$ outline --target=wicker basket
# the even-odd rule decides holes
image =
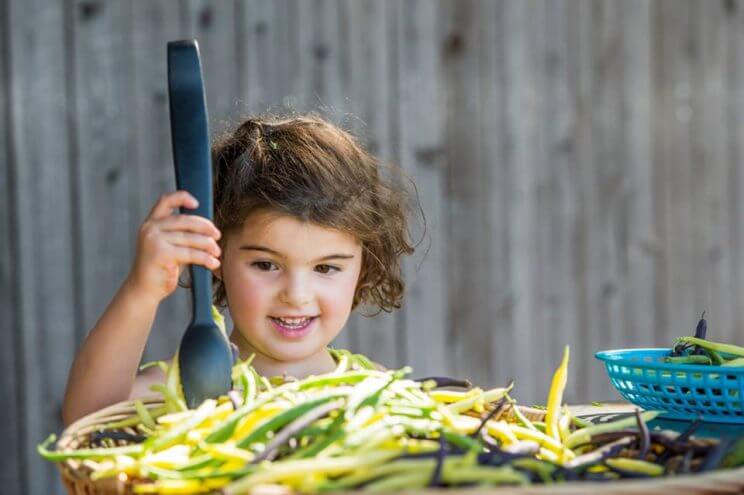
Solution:
[[[616,494],[666,494],[671,492],[678,495],[717,494],[744,494],[744,467],[731,470],[724,470],[698,475],[677,476],[652,480],[627,480],[616,482],[595,483],[591,482],[573,482],[556,485],[534,485],[522,488],[510,487],[492,487],[476,489],[437,489],[406,492],[417,495],[446,493],[450,495],[462,494],[472,495],[483,494],[494,495],[507,494],[594,494],[598,492]],[[107,479],[94,481],[90,479],[91,468],[84,462],[72,460],[57,463],[64,484],[69,495],[132,495],[134,485],[145,480],[129,479]],[[134,402],[128,401],[110,406],[87,416],[70,425],[62,434],[56,446],[61,450],[72,450],[86,447],[90,442],[90,435],[96,430],[98,425],[117,421],[135,414]],[[536,421],[544,420],[545,411],[538,409],[520,406],[520,410],[528,419]],[[147,399],[143,401],[146,405],[156,405],[162,401],[158,399]],[[514,412],[507,408],[505,414],[510,417]],[[272,490],[270,495],[279,495],[278,491]],[[134,434],[134,430],[124,429],[124,431]]]

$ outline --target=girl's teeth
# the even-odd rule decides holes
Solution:
[[[312,318],[295,318],[291,319],[277,318],[273,318],[285,326],[292,327],[298,327],[302,326]]]

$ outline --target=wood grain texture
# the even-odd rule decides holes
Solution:
[[[0,122],[0,198],[6,198],[0,220],[0,311],[4,316],[5,331],[0,332],[0,361],[2,368],[0,375],[0,394],[7,399],[7,406],[0,409],[0,434],[6,439],[8,451],[14,453],[0,467],[0,484],[11,493],[25,493],[25,477],[26,467],[23,455],[27,439],[22,434],[24,411],[19,384],[21,380],[22,360],[18,354],[21,349],[21,336],[18,330],[21,319],[19,308],[20,301],[18,288],[21,283],[17,262],[18,251],[17,232],[17,214],[14,207],[17,202],[15,183],[16,173],[14,166],[16,162],[12,131],[11,108],[13,86],[10,79],[11,69],[10,7],[7,2],[0,5],[0,29],[3,34],[3,46],[0,50],[0,112],[4,117]]]
[[[617,399],[593,353],[613,347],[668,345],[676,336],[692,333],[702,310],[707,311],[711,338],[744,344],[744,310],[738,302],[744,290],[744,169],[744,1],[697,2],[690,0],[425,1],[396,2],[324,0],[131,2],[11,0],[0,9],[2,31],[0,99],[0,202],[0,307],[14,331],[2,332],[0,388],[15,406],[0,413],[0,425],[14,457],[0,468],[0,479],[16,493],[62,493],[53,468],[37,459],[34,444],[59,427],[59,408],[74,350],[99,316],[130,269],[137,230],[158,196],[174,189],[166,87],[166,41],[197,36],[202,53],[212,134],[231,129],[241,115],[316,111],[349,130],[402,181],[413,180],[427,224],[412,216],[412,238],[421,241],[414,256],[404,262],[407,293],[402,310],[369,318],[355,312],[334,344],[367,354],[385,366],[413,365],[416,375],[447,374],[466,376],[487,387],[516,378],[518,400],[541,404],[564,345],[571,345],[571,368],[566,397],[569,402]],[[182,289],[160,307],[144,359],[170,357],[189,318],[188,292]]]
[[[24,477],[19,483],[27,493],[63,493],[54,470],[36,454],[34,446],[50,432],[61,428],[60,410],[67,373],[75,347],[76,326],[79,322],[76,314],[75,273],[73,231],[73,200],[70,187],[74,180],[70,159],[70,143],[68,113],[70,109],[68,86],[71,75],[67,63],[65,15],[62,5],[43,2],[9,2],[8,52],[10,59],[10,105],[6,114],[11,142],[7,143],[13,153],[11,186],[16,203],[3,209],[13,213],[14,265],[14,298],[17,314],[15,326],[3,330],[17,335],[14,360],[8,362],[18,370],[16,396],[20,406],[19,424],[7,426],[17,429],[21,443],[18,457]]]

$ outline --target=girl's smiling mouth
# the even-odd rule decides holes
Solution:
[[[283,336],[288,338],[297,339],[302,338],[310,332],[314,326],[313,324],[317,318],[317,316],[291,317],[275,317],[271,316],[269,317],[275,329]]]

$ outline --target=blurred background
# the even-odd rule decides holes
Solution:
[[[201,1],[3,0],[0,9],[0,314],[3,318],[0,336],[0,427],[6,455],[0,466],[2,493],[63,493],[54,466],[39,460],[34,447],[50,433],[61,430],[60,409],[68,368],[76,349],[129,271],[138,227],[159,195],[174,188],[166,88],[166,41],[194,37],[200,42],[213,135],[250,113],[316,111],[352,131],[381,159],[401,166],[415,181],[427,222],[426,238],[413,258],[406,262],[407,298],[402,310],[372,318],[354,316],[336,344],[368,355],[390,367],[412,364],[416,376],[449,374],[468,378],[486,387],[516,379],[516,398],[527,404],[543,402],[564,345],[572,346],[567,398],[570,403],[617,398],[593,352],[610,348],[670,345],[676,336],[691,334],[702,311],[707,311],[710,338],[743,344],[744,246],[744,161],[744,1],[323,1]],[[189,320],[188,293],[182,289],[162,305],[144,359],[170,357]]]

